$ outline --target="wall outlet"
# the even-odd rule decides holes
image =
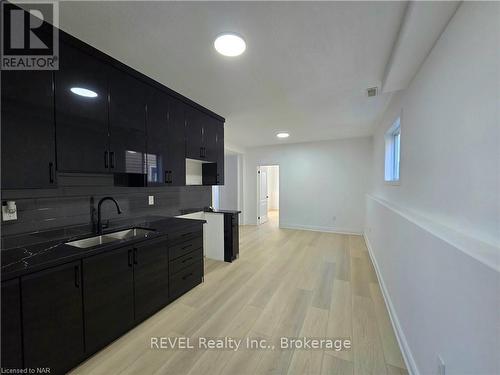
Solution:
[[[17,207],[15,201],[5,201],[3,202],[2,203],[2,220],[5,221],[17,220]]]
[[[438,369],[437,374],[440,375],[446,375],[445,363],[440,355],[438,355]]]
[[[154,205],[154,196],[150,195],[149,197],[148,195],[148,204],[150,205]]]

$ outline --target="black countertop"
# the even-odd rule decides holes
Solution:
[[[217,209],[213,210],[203,210],[206,212],[212,213],[229,214],[237,214],[241,213],[241,211],[235,210],[226,210]]]
[[[70,246],[65,243],[94,235],[90,225],[84,225],[42,232],[2,239],[2,249],[0,253],[1,269],[1,279],[6,280],[49,267],[73,261],[126,245],[133,244],[150,239],[164,236],[189,226],[206,223],[204,220],[198,220],[157,216],[150,216],[141,218],[118,220],[110,223],[104,234],[134,227],[150,229],[155,231],[147,235],[130,240],[120,240],[85,249]]]
[[[191,208],[182,210],[181,213],[183,215],[192,213],[197,212],[206,212],[211,213],[230,214],[240,214],[241,212],[242,211],[234,210],[230,210],[216,209],[212,210],[207,207],[203,207],[205,208]]]

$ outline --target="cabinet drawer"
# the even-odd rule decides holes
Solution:
[[[203,275],[203,259],[201,256],[198,261],[192,264],[181,271],[175,274],[170,277],[169,288],[169,295],[171,300],[176,298],[193,288],[197,285],[201,283]]]
[[[203,249],[199,248],[173,260],[169,264],[169,273],[172,275],[180,271],[194,263],[199,262],[203,255]]]
[[[203,229],[202,225],[198,225],[194,226],[190,226],[182,229],[182,230],[174,232],[175,233],[169,233],[169,241],[170,245],[176,244],[182,242],[188,241],[194,238],[203,236]]]
[[[187,241],[183,242],[176,245],[171,246],[169,249],[169,259],[170,261],[177,258],[182,256],[194,250],[199,249],[203,247],[203,237],[197,237]]]

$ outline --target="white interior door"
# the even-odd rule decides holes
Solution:
[[[261,169],[259,175],[260,176],[259,181],[260,188],[259,189],[259,224],[265,223],[268,219],[268,191],[267,172]]]

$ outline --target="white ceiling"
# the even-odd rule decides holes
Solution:
[[[375,120],[387,105],[389,94],[367,99],[364,89],[380,85],[407,6],[405,2],[160,2],[101,2],[60,2],[60,24],[61,28],[219,114],[226,118],[226,143],[241,147],[332,139],[366,135],[370,134]],[[234,31],[246,38],[247,50],[241,57],[229,58],[217,54],[213,48],[214,37],[224,31]],[[286,140],[279,140],[274,136],[277,130],[288,130],[292,135]]]

